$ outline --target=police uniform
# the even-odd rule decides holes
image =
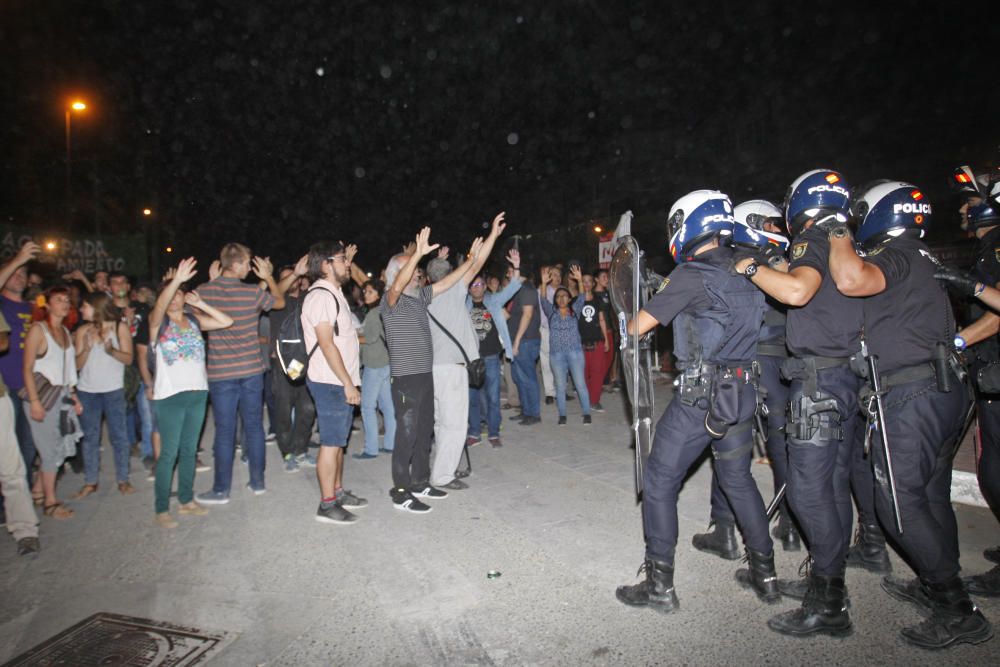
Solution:
[[[787,491],[789,503],[809,544],[813,574],[825,577],[843,577],[853,517],[849,489],[852,456],[859,439],[861,422],[858,410],[859,379],[849,367],[849,358],[860,350],[860,336],[863,323],[862,300],[847,298],[838,291],[828,271],[829,240],[825,231],[812,227],[796,236],[790,250],[790,271],[802,266],[816,270],[822,279],[819,289],[805,307],[789,309],[787,316],[787,345],[792,356],[784,365],[783,374],[791,380],[789,416],[786,428],[788,458]]]
[[[980,487],[988,503],[995,513],[1000,513],[1000,395],[987,394],[977,391],[976,399],[980,434],[981,457],[979,463],[979,479]],[[1000,225],[983,236],[978,242],[977,257],[973,272],[977,280],[990,286],[996,286],[1000,281]],[[996,335],[969,348],[970,370],[974,375],[980,368],[1000,360],[1000,348]],[[977,309],[977,316],[983,314],[983,310]]]
[[[749,375],[756,348],[764,304],[763,295],[742,277],[732,273],[733,250],[721,246],[698,255],[696,260],[682,264],[671,273],[669,283],[643,307],[659,322],[673,321],[674,350],[681,373],[681,385],[657,424],[643,483],[643,511],[647,559],[673,565],[678,532],[676,501],[687,471],[708,445],[712,446],[720,487],[734,512],[748,548],[763,554],[773,552],[763,502],[749,470],[752,453],[751,421],[755,410],[755,392]],[[723,438],[714,441],[706,428],[709,390],[719,374],[728,372],[738,379],[738,419]]]

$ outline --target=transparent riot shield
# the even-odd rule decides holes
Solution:
[[[632,411],[632,427],[635,444],[635,481],[637,502],[642,500],[643,474],[652,446],[652,424],[653,394],[650,374],[651,366],[651,333],[641,338],[628,334],[626,327],[629,320],[634,319],[646,301],[648,292],[646,285],[644,259],[636,239],[629,235],[622,238],[611,260],[609,287],[612,304],[618,321],[622,370]]]

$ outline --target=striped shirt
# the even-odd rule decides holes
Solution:
[[[427,286],[420,290],[417,298],[402,293],[394,307],[388,304],[388,289],[381,302],[382,317],[390,359],[390,375],[396,377],[432,372],[433,356],[433,347],[427,310],[433,296],[433,287]]]
[[[224,312],[233,319],[233,325],[229,328],[213,331],[208,336],[207,370],[209,381],[240,379],[264,372],[266,368],[258,338],[258,322],[261,312],[271,309],[275,300],[269,292],[231,277],[221,276],[197,288],[198,293],[206,303]]]

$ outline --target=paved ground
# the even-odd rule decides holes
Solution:
[[[690,548],[690,537],[707,524],[708,465],[702,465],[680,494],[681,540],[677,557],[677,584],[682,610],[670,617],[624,607],[613,597],[616,585],[633,582],[643,551],[639,510],[632,500],[632,457],[620,395],[610,395],[592,427],[581,425],[576,402],[570,404],[570,425],[557,427],[554,407],[545,407],[540,427],[504,426],[504,448],[474,447],[471,488],[434,503],[433,513],[419,517],[394,510],[388,496],[389,457],[347,463],[347,486],[372,500],[358,524],[342,528],[313,521],[318,489],[312,471],[284,474],[275,447],[268,446],[268,494],[256,497],[243,490],[247,471],[236,468],[233,501],[202,518],[180,517],[181,528],[167,532],[152,525],[152,484],[136,474],[137,495],[122,497],[113,489],[110,453],[105,447],[102,486],[96,497],[72,503],[78,514],[71,522],[42,521],[43,554],[34,562],[16,558],[11,541],[0,548],[0,661],[7,660],[95,612],[104,611],[238,633],[238,638],[218,655],[212,665],[333,665],[832,664],[1000,664],[1000,638],[979,646],[928,654],[908,647],[896,638],[900,628],[919,619],[914,611],[889,599],[879,588],[877,575],[850,571],[855,631],[851,638],[796,641],[773,634],[764,626],[768,617],[794,603],[764,607],[732,581],[738,563],[720,561]],[[973,573],[987,568],[981,550],[1000,541],[1000,529],[986,510],[957,505],[966,570]],[[802,554],[777,553],[780,576],[795,576]],[[60,483],[67,498],[83,481],[71,472]],[[1000,601],[983,601],[984,612],[1000,625]],[[766,465],[754,466],[768,498],[771,490]],[[196,490],[209,487],[210,473],[198,474]],[[668,387],[658,386],[658,409],[665,405]],[[355,434],[351,451],[360,450],[361,434]],[[491,568],[502,572],[500,579],[486,579]],[[897,573],[906,568],[894,557]]]

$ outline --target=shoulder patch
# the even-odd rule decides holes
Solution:
[[[792,246],[791,253],[791,258],[794,260],[801,258],[805,253],[808,246],[808,242],[800,242]]]
[[[662,291],[668,286],[670,282],[670,278],[669,277],[665,277],[662,281],[658,288],[656,289],[656,293],[658,293]]]
[[[883,244],[871,250],[867,251],[865,256],[870,257],[876,256],[882,252],[887,246]]]

